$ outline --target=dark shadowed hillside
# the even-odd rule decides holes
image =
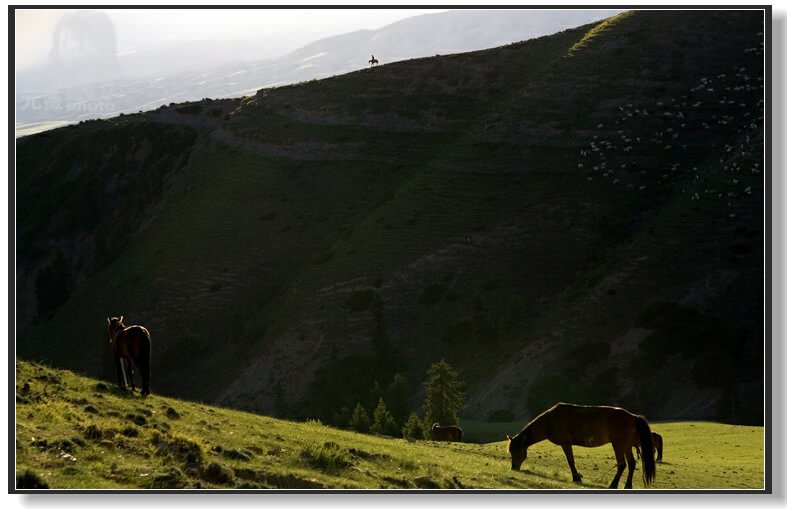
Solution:
[[[637,11],[553,35],[483,51],[403,61],[321,80],[262,90],[244,99],[188,103],[20,138],[17,145],[18,277],[18,356],[115,380],[105,329],[107,315],[148,326],[154,339],[152,391],[266,413],[342,424],[343,408],[373,403],[391,387],[396,373],[403,375],[413,411],[423,404],[422,384],[428,365],[445,357],[467,383],[466,417],[484,421],[493,411],[523,420],[561,400],[593,404],[618,404],[656,419],[709,419],[761,425],[763,419],[764,363],[765,124],[764,19],[763,11]],[[54,209],[29,201],[43,188]]]

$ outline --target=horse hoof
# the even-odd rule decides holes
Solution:
[[[577,483],[581,483],[582,481],[583,476],[579,474],[573,476],[573,482]]]

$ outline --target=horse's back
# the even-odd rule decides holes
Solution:
[[[432,427],[435,434],[435,439],[439,441],[461,441],[463,432],[458,426],[438,426],[436,425]]]
[[[144,326],[134,325],[126,328],[119,332],[116,339],[120,352],[123,356],[127,356],[135,358],[149,358],[151,351],[151,340],[149,332]]]
[[[559,403],[549,410],[550,426],[554,432],[554,443],[564,445],[560,442],[587,447],[596,447],[613,442],[620,434],[635,433],[634,416],[624,409],[618,407],[604,406],[591,406]]]

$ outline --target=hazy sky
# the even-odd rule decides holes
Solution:
[[[325,37],[362,29],[376,29],[405,18],[422,14],[442,11],[447,9],[315,9],[188,9],[100,9],[114,22],[119,54],[150,48],[165,42],[192,40],[243,40],[276,37],[284,44],[301,45]],[[57,21],[66,14],[77,11],[37,9],[15,11],[16,71],[22,70],[40,64],[46,59],[52,44],[52,37]]]

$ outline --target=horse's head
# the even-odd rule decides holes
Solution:
[[[110,336],[110,341],[114,337],[114,333],[117,329],[121,329],[125,327],[122,322],[123,316],[118,317],[107,318],[108,324],[108,332]]]
[[[523,432],[513,437],[507,434],[508,442],[507,449],[511,456],[511,469],[514,470],[519,471],[522,464],[527,459],[527,449],[528,445],[524,439]]]

